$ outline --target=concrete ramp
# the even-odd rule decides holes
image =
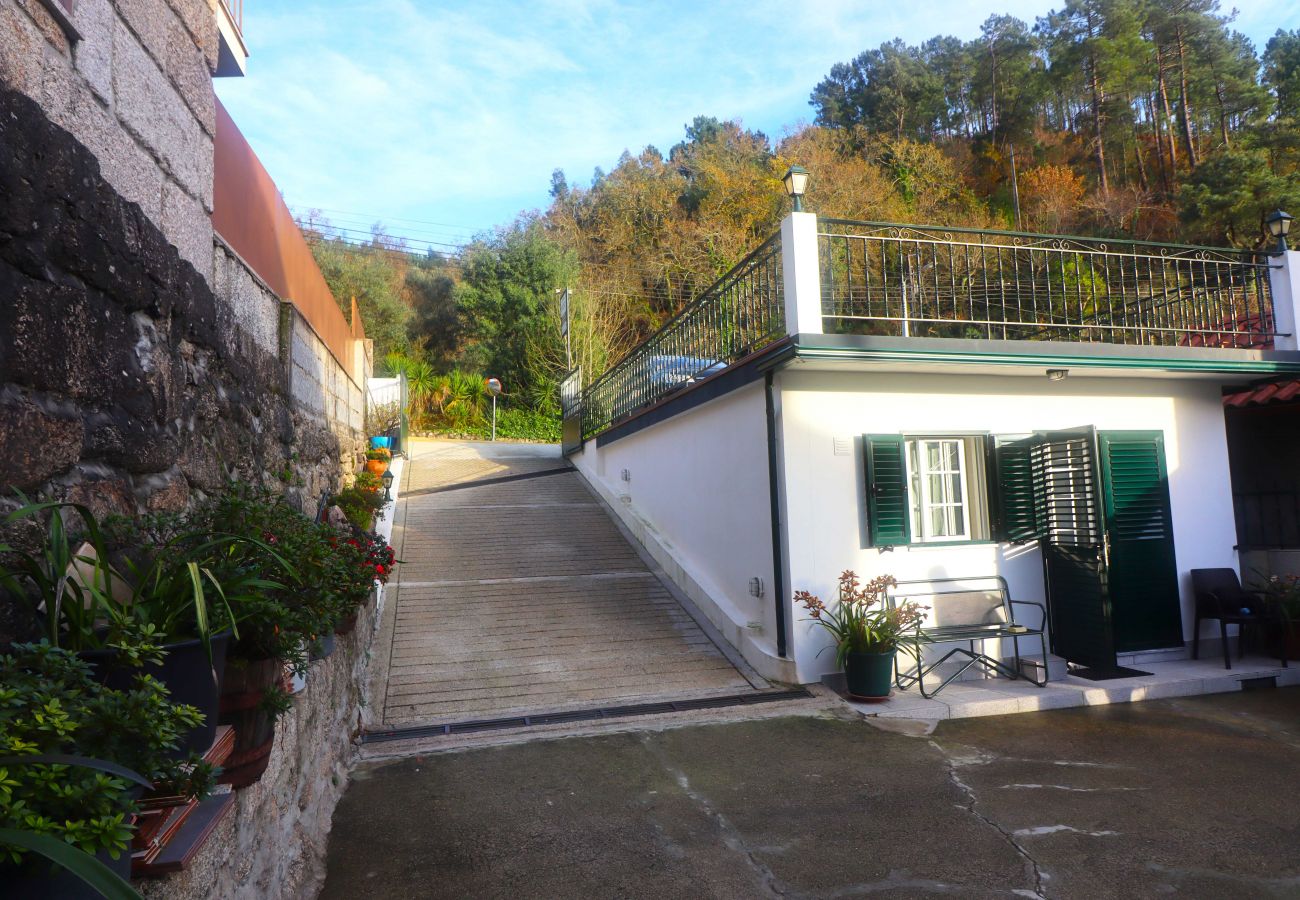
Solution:
[[[726,653],[648,566],[554,446],[415,441],[404,476],[394,540],[401,565],[389,595],[379,647],[383,683],[378,689],[383,729],[394,729],[673,699],[732,695],[768,687],[733,654]]]

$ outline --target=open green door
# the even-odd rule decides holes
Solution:
[[[1103,488],[1105,528],[1109,544],[1108,576],[1116,649],[1123,652],[1183,646],[1182,624],[1163,438],[1161,431],[1102,431],[1098,436]]]
[[[1111,603],[1106,567],[1104,529],[1100,513],[1100,474],[1097,464],[1097,439],[1093,427],[1040,434],[1031,452],[1037,524],[1045,571],[1052,652],[1076,664],[1103,671],[1117,667]]]

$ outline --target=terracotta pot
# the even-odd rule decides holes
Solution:
[[[342,636],[349,634],[354,630],[357,622],[359,612],[355,609],[350,615],[346,617],[337,624],[334,631],[335,635]]]
[[[239,789],[256,782],[266,770],[274,737],[275,720],[261,705],[267,691],[277,686],[283,686],[284,676],[283,665],[279,659],[232,661],[227,670],[225,686],[220,705],[220,723],[233,726],[235,733],[235,747],[218,780]]]
[[[381,476],[386,472],[389,467],[388,461],[373,459],[368,459],[366,463],[366,470],[377,476]]]

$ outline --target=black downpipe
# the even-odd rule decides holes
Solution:
[[[778,466],[773,388],[773,371],[765,372],[765,389],[769,487],[771,510],[773,573],[773,585],[776,604],[777,655],[785,659],[787,652],[785,601],[787,592],[784,580],[784,569],[782,551],[782,532],[780,516],[780,497],[777,471]]]

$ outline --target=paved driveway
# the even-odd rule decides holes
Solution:
[[[643,701],[748,692],[765,683],[738,670],[658,580],[553,446],[415,441],[405,473],[394,543],[403,562],[380,635],[379,705],[385,727],[423,725]]]
[[[837,705],[818,715],[566,739],[437,754],[359,768],[334,817],[324,898],[715,897],[990,897],[1141,898],[1164,896],[1235,898],[1300,897],[1300,687],[1276,690],[943,722],[930,736],[881,732]]]

